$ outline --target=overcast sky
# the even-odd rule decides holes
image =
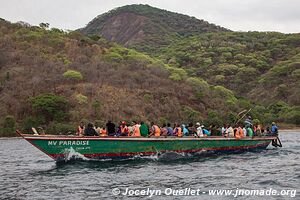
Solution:
[[[193,16],[235,31],[276,31],[288,33],[293,32],[300,32],[300,0],[206,0],[208,1],[200,0],[132,0],[0,0],[0,17],[12,22],[23,21],[27,22],[33,25],[37,25],[41,22],[46,22],[50,23],[51,27],[55,27],[66,30],[72,30],[83,27],[96,16],[116,7],[131,4],[148,4],[152,6],[168,10]]]

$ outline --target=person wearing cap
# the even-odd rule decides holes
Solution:
[[[203,137],[204,136],[202,128],[199,122],[197,122],[196,125],[196,132],[197,130],[196,136],[199,137]]]
[[[272,122],[271,130],[271,134],[274,135],[278,135],[278,128],[275,122]]]

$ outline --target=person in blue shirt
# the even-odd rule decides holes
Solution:
[[[271,133],[273,135],[278,135],[278,128],[275,122],[272,122]]]
[[[182,129],[184,136],[188,136],[189,134],[189,132],[185,125],[186,124],[182,124]]]
[[[173,136],[173,128],[172,128],[170,123],[168,123],[167,126],[167,135],[169,136]]]

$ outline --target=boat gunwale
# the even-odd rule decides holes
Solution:
[[[33,140],[89,140],[110,141],[191,141],[195,140],[200,141],[226,141],[230,140],[239,141],[252,141],[269,140],[273,140],[277,138],[276,136],[253,137],[246,137],[238,139],[233,137],[212,136],[199,138],[197,137],[192,136],[178,137],[174,136],[162,137],[164,136],[158,137],[140,137],[122,136],[118,137],[110,136],[81,136],[59,135],[39,135],[25,134],[21,134],[24,139]]]

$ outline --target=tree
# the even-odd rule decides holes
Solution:
[[[40,27],[44,29],[48,29],[50,24],[49,23],[45,23],[43,22],[39,24]]]
[[[59,121],[64,120],[67,116],[67,114],[66,114],[68,110],[69,104],[65,97],[61,96],[58,96],[50,93],[44,93],[46,94],[41,94],[35,97],[33,97],[29,98],[32,108],[36,115],[40,117],[44,120],[44,122],[48,124],[50,122],[54,120]]]
[[[3,129],[1,129],[0,134],[2,136],[14,136],[15,134],[16,125],[16,121],[14,117],[10,115],[7,115],[4,119],[2,123]]]
[[[64,74],[63,72],[63,76],[68,79],[73,80],[82,80],[83,78],[82,74],[80,72],[73,70],[67,70]]]

